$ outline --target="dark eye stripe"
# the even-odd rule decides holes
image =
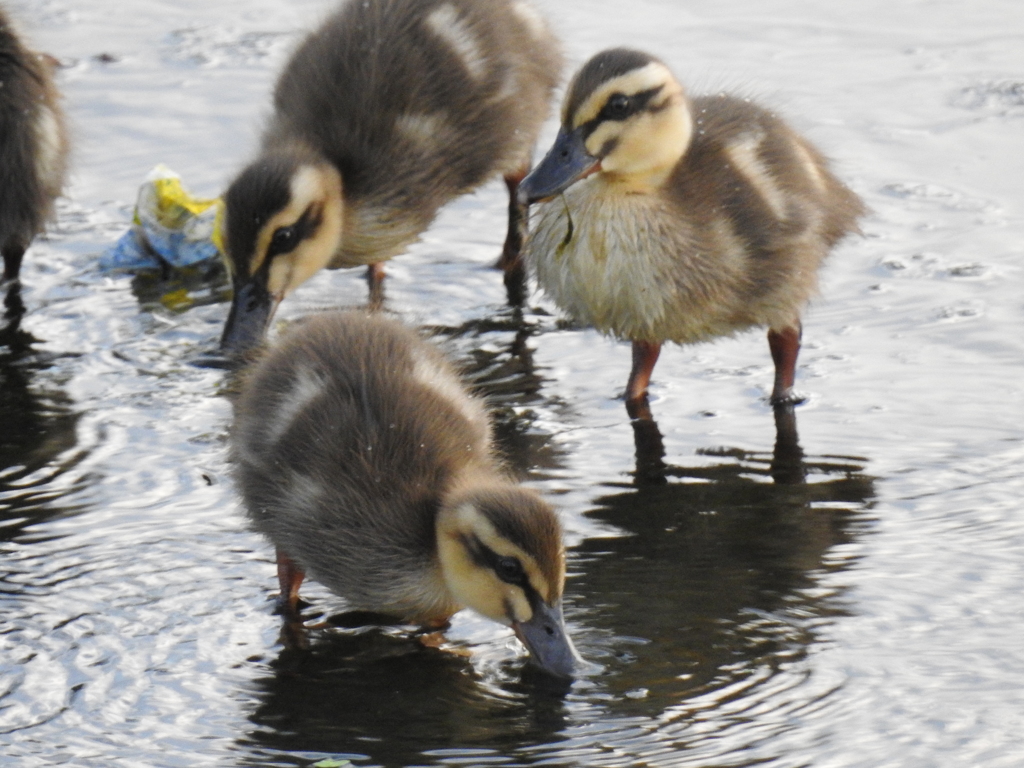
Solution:
[[[461,539],[470,557],[476,565],[492,570],[501,580],[522,588],[528,595],[534,591],[524,570],[521,563],[514,557],[499,555],[483,543],[474,535],[462,535]],[[514,561],[514,567],[511,563],[507,561]]]
[[[639,92],[628,97],[628,108],[621,113],[613,115],[610,106],[613,99],[624,96],[624,94],[617,92],[610,95],[598,115],[580,127],[585,140],[602,123],[610,121],[623,121],[643,111],[658,111],[649,107],[651,100],[664,88],[663,84],[654,88]]]
[[[267,259],[290,252],[303,240],[315,233],[322,221],[322,208],[314,204],[309,206],[295,223],[287,227],[280,227],[275,231],[267,248]]]

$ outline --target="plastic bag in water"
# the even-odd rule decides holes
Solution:
[[[181,268],[222,258],[223,248],[222,234],[223,208],[221,200],[197,198],[185,190],[178,174],[160,163],[151,171],[139,190],[131,228],[100,257],[100,269],[138,271],[170,267]]]

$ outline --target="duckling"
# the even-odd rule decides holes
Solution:
[[[0,7],[0,166],[5,180],[0,185],[0,248],[4,263],[3,281],[18,279],[24,253],[34,237],[43,229],[45,221],[52,215],[55,198],[60,195],[63,186],[68,152],[68,142],[65,122],[53,76],[56,60],[29,50],[24,46],[4,11]]]
[[[820,152],[773,113],[745,99],[722,94],[690,98],[664,63],[647,53],[619,48],[598,53],[575,75],[564,99],[560,132],[547,156],[523,181],[518,191],[523,204],[543,200],[524,254],[542,289],[569,315],[607,334],[632,341],[633,363],[625,395],[629,415],[649,418],[646,392],[663,342],[691,344],[765,325],[776,374],[770,402],[779,406],[800,401],[792,391],[800,343],[802,310],[816,290],[818,268],[835,243],[858,229],[857,220],[867,211],[860,199],[834,176]]]
[[[487,411],[479,400],[467,394],[451,364],[416,332],[378,314],[338,312],[320,314],[299,324],[250,371],[236,404],[230,447],[234,476],[253,527],[275,544],[283,609],[295,617],[299,587],[306,572],[359,609],[435,628],[465,606],[512,628],[540,665],[557,676],[571,676],[576,655],[563,622],[564,549],[560,524],[552,508],[533,492],[505,478],[494,457]]]
[[[235,292],[220,348],[239,353],[260,341],[278,303],[320,269],[367,265],[372,297],[379,294],[384,262],[405,250],[427,228],[442,205],[502,173],[510,192],[508,233],[501,260],[512,299],[524,276],[520,256],[525,214],[514,193],[529,166],[530,153],[560,75],[562,55],[543,18],[524,0],[354,0],[346,2],[301,44],[276,83],[273,114],[258,157],[232,183],[226,193],[226,242]]]

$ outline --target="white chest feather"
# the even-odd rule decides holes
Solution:
[[[569,315],[605,333],[631,340],[694,342],[737,331],[750,321],[741,319],[747,255],[724,220],[699,230],[656,194],[626,193],[596,179],[576,183],[562,196],[540,206],[526,250],[526,258],[543,290]]]

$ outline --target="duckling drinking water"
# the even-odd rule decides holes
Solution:
[[[54,62],[50,58],[30,51],[23,45],[5,12],[0,7],[0,168],[3,172],[3,180],[0,184],[0,248],[4,263],[3,280],[17,280],[25,251],[52,213],[54,200],[60,194],[63,185],[68,151],[68,143],[58,92],[53,81]]]
[[[239,352],[260,341],[278,302],[321,269],[370,265],[371,292],[379,288],[383,262],[405,250],[432,221],[442,205],[501,173],[510,189],[509,228],[502,259],[509,288],[523,279],[519,253],[525,219],[514,192],[529,166],[530,153],[561,71],[559,48],[541,16],[524,0],[354,0],[346,2],[301,44],[281,75],[274,94],[274,110],[259,157],[237,176],[226,193],[226,244],[233,272],[235,294],[220,346],[226,351]]]
[[[375,315],[330,312],[300,324],[252,370],[236,405],[230,448],[235,477],[252,525],[276,546],[282,603],[295,615],[299,586],[307,572],[357,608],[434,628],[466,605],[496,622],[511,626],[542,667],[559,676],[571,676],[576,656],[561,616],[565,564],[561,527],[553,510],[535,493],[516,485],[503,475],[493,455],[488,415],[480,401],[467,394],[452,367],[434,347],[397,322]]]
[[[547,156],[520,185],[519,194],[524,204],[552,198],[542,206],[524,254],[541,287],[565,312],[603,332],[633,342],[633,365],[625,395],[630,415],[648,415],[645,393],[663,342],[694,343],[765,325],[776,372],[771,401],[778,404],[797,401],[792,390],[801,335],[801,312],[816,289],[818,268],[833,246],[856,228],[865,208],[859,198],[833,175],[821,153],[774,114],[744,99],[722,94],[690,98],[663,62],[638,50],[614,49],[595,55],[573,78],[563,104],[561,130]]]

